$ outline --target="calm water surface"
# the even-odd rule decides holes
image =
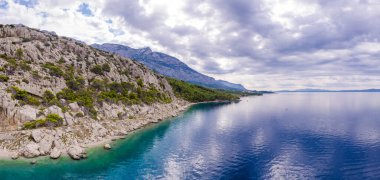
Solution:
[[[0,161],[0,179],[108,179],[281,179],[380,179],[380,93],[289,93],[267,95],[260,97],[245,97],[240,103],[224,104],[213,103],[196,105],[179,117],[151,126],[128,136],[126,140],[114,142],[112,151],[105,152],[102,148],[92,149],[89,153],[89,159],[81,161],[71,161],[66,158],[55,161],[47,159],[39,159],[37,165],[32,166],[27,161]]]

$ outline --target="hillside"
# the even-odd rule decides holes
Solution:
[[[241,84],[236,84],[221,80],[216,80],[213,78],[200,73],[194,70],[176,58],[166,54],[158,52],[152,52],[151,48],[134,49],[127,46],[120,45],[116,44],[110,44],[93,44],[92,46],[99,49],[106,51],[115,53],[124,57],[130,58],[134,60],[138,61],[160,74],[195,84],[203,86],[210,88],[219,89],[239,91],[247,91]]]
[[[60,37],[53,33],[30,28],[20,25],[0,25],[0,138],[0,149],[6,149],[15,159],[19,156],[32,157],[49,154],[55,158],[57,154],[68,153],[74,160],[85,156],[83,146],[116,136],[124,135],[133,130],[149,123],[173,116],[182,111],[190,104],[176,97],[165,77],[158,75],[143,65],[132,60],[98,50],[76,40],[64,37]]]
[[[122,137],[134,130],[149,124],[177,115],[186,109],[191,104],[187,101],[198,102],[213,100],[232,100],[230,94],[204,88],[193,88],[191,84],[183,82],[179,85],[187,90],[191,90],[192,96],[188,96],[187,91],[179,92],[177,86],[173,86],[173,80],[168,81],[166,77],[157,74],[138,62],[96,49],[74,39],[58,36],[54,33],[30,28],[20,25],[0,25],[0,150],[0,155],[9,156],[16,160],[19,156],[30,158],[48,155],[52,158],[57,158],[62,154],[67,154],[74,159],[86,158],[85,147],[91,146],[100,142]],[[176,88],[174,92],[172,86]],[[238,96],[233,96],[235,100]]]

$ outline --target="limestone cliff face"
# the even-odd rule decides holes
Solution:
[[[72,73],[72,77],[81,77],[78,86],[89,87],[94,79],[100,79],[102,83],[118,83],[127,82],[139,88],[138,92],[151,89],[156,90],[159,94],[164,96],[171,100],[175,99],[172,89],[164,77],[156,74],[138,62],[112,54],[98,50],[79,41],[65,37],[61,37],[53,33],[30,28],[20,25],[0,25],[0,75],[4,78],[0,80],[0,131],[10,130],[20,128],[23,123],[44,117],[50,113],[59,114],[64,120],[64,125],[69,125],[77,123],[81,118],[90,117],[88,107],[66,99],[57,99],[59,105],[29,104],[21,102],[11,95],[9,88],[14,86],[26,91],[29,95],[42,102],[43,95],[47,90],[55,94],[68,87],[68,81],[65,77],[70,69]],[[97,118],[101,120],[131,117],[145,107],[151,107],[151,105],[143,102],[133,103],[125,103],[117,101],[109,102],[103,102],[97,101],[93,103],[93,111],[97,111]],[[106,65],[108,69],[97,73],[95,67],[101,67]],[[152,103],[157,105],[163,102],[153,100]],[[85,115],[80,117],[75,116],[78,112]]]

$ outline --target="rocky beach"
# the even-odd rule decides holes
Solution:
[[[92,147],[109,145],[108,143],[116,139],[124,138],[128,134],[151,123],[156,123],[168,118],[176,116],[182,112],[192,104],[182,100],[178,100],[170,104],[156,104],[152,106],[134,106],[135,110],[138,112],[133,119],[116,120],[96,121],[86,118],[76,119],[73,125],[54,128],[43,128],[31,130],[18,130],[0,133],[0,157],[5,159],[32,158],[40,156],[49,156],[53,159],[57,159],[61,156],[68,155],[73,159],[77,160],[82,159],[87,157],[86,153],[86,149]],[[109,112],[115,111],[115,109],[110,109]]]

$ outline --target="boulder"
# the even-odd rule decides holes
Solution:
[[[111,145],[109,144],[105,144],[104,147],[104,149],[109,150],[111,149]]]
[[[54,136],[51,134],[46,134],[44,137],[38,144],[40,147],[40,154],[42,155],[46,155],[50,153],[53,143],[54,139]]]
[[[57,159],[61,156],[61,152],[58,148],[54,147],[56,148],[53,148],[50,154],[50,158],[53,159]]]
[[[85,150],[81,147],[77,145],[74,145],[70,147],[69,148],[67,152],[70,157],[75,160],[80,160],[80,159],[85,157],[86,155]]]
[[[19,153],[15,152],[11,154],[11,158],[14,160],[19,158]]]
[[[25,122],[35,120],[37,118],[38,110],[32,107],[33,106],[26,105],[24,106],[22,106],[20,110],[18,112],[17,111],[16,118],[20,120],[20,122]]]
[[[40,154],[39,147],[40,149],[39,145],[33,142],[32,142],[28,144],[23,148],[22,152],[23,156],[27,158],[31,158],[39,156]]]
[[[44,111],[45,115],[52,114],[57,114],[61,117],[64,117],[64,115],[61,108],[55,105],[54,105],[52,106],[51,106]]]
[[[68,105],[71,110],[75,112],[78,112],[80,109],[79,104],[78,106],[77,102],[73,102],[75,103],[71,103]]]
[[[74,124],[74,119],[67,111],[65,114],[64,112],[64,116],[65,122],[68,123],[66,124],[70,126]]]
[[[32,137],[35,142],[39,143],[42,139],[44,136],[44,132],[43,134],[42,130],[38,129],[34,130],[33,130],[31,134]]]

